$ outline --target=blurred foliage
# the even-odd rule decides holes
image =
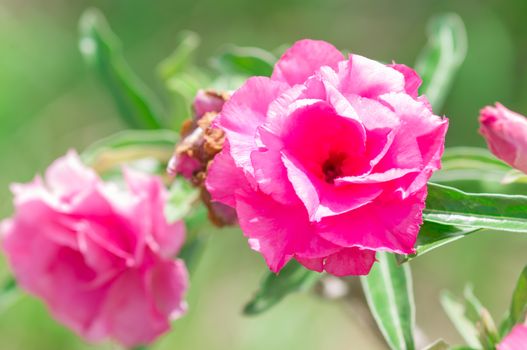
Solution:
[[[178,103],[178,94],[191,95],[197,84],[193,80],[182,87],[177,79],[173,92],[165,92],[164,85],[172,86],[165,76],[180,72],[177,66],[159,65],[160,80],[156,73],[158,64],[171,55],[182,40],[179,33],[189,29],[201,37],[200,47],[191,50],[197,65],[209,66],[209,57],[226,52],[231,44],[242,47],[261,47],[280,54],[276,48],[301,38],[325,39],[340,48],[388,62],[393,60],[412,66],[426,41],[426,22],[434,15],[444,12],[457,12],[466,24],[468,44],[467,56],[440,111],[451,119],[447,145],[483,146],[484,142],[477,132],[477,113],[482,106],[499,101],[514,110],[527,114],[527,28],[524,24],[527,2],[523,0],[426,0],[391,1],[303,0],[264,1],[224,0],[168,1],[121,0],[35,1],[2,0],[0,4],[0,180],[0,215],[5,216],[11,212],[8,184],[15,181],[26,181],[69,148],[83,149],[94,141],[125,128],[112,99],[93,71],[85,68],[78,46],[78,23],[81,13],[88,7],[99,7],[122,42],[123,53],[129,65],[166,105],[172,100],[178,109],[169,112],[176,118],[187,110]],[[174,331],[160,340],[155,349],[320,349],[376,348],[358,321],[347,316],[340,304],[322,301],[305,295],[293,295],[259,318],[244,318],[241,309],[266,269],[260,257],[248,249],[246,241],[238,231],[222,230],[211,237],[193,278],[189,301],[191,313],[174,325]],[[418,323],[430,339],[444,338],[449,344],[461,342],[437,301],[439,290],[445,288],[460,294],[467,280],[471,280],[479,298],[499,320],[506,309],[518,276],[525,263],[525,240],[515,233],[472,235],[412,262]],[[0,318],[0,337],[3,349],[92,349],[50,318],[41,303],[28,296],[6,309]],[[1,276],[6,275],[6,267],[1,263]],[[514,187],[523,194],[525,187]]]

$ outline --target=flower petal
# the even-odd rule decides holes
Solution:
[[[276,64],[271,79],[285,82],[291,86],[302,83],[315,73],[321,66],[329,66],[336,69],[339,61],[343,61],[344,57],[341,52],[332,45],[324,41],[308,40],[302,40],[296,42],[292,47],[288,49]]]

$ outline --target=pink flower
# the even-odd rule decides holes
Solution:
[[[495,107],[489,106],[482,109],[480,113],[480,132],[486,140],[489,148],[495,156],[504,161],[513,167],[518,169],[527,174],[527,118],[506,108],[498,102]]]
[[[497,345],[497,350],[527,350],[527,325],[520,324],[515,326],[509,334],[503,339],[501,343]]]
[[[209,169],[206,185],[213,199],[236,208],[240,225],[252,248],[262,254],[271,270],[277,273],[292,257],[310,269],[328,272],[335,275],[362,275],[368,273],[375,259],[375,251],[387,251],[405,254],[412,253],[422,219],[427,181],[440,164],[448,121],[433,114],[427,99],[418,96],[417,89],[421,82],[416,73],[405,65],[386,65],[352,54],[347,60],[334,46],[322,41],[303,40],[298,42],[284,54],[275,67],[271,78],[255,77],[248,80],[224,106],[216,123],[226,134],[225,148],[215,158]]]
[[[96,341],[106,337],[112,337],[128,347],[148,343],[170,328],[170,320],[180,317],[187,310],[184,298],[188,282],[186,267],[182,260],[173,260],[183,244],[185,231],[183,222],[167,223],[163,213],[166,191],[159,178],[146,176],[130,170],[125,171],[126,189],[111,183],[104,183],[94,172],[83,165],[75,152],[71,152],[53,163],[46,172],[45,181],[38,177],[31,183],[13,185],[15,212],[13,217],[2,222],[0,228],[3,238],[3,248],[13,272],[20,286],[32,294],[44,300],[54,317],[90,341]]]

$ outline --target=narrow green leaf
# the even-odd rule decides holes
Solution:
[[[274,65],[277,59],[274,55],[269,52],[259,48],[247,47],[229,46],[219,55],[212,61],[213,67],[219,71],[223,75],[239,74],[247,77],[254,76],[270,76],[272,73]]]
[[[267,273],[261,284],[260,288],[252,300],[244,307],[244,315],[257,315],[267,310],[275,305],[289,294],[310,289],[320,278],[322,274],[309,270],[305,269],[302,265],[292,259],[277,275],[271,272]]]
[[[378,253],[377,256],[378,261],[367,276],[361,277],[361,282],[370,310],[376,321],[378,326],[391,349],[398,350],[410,350],[415,349],[413,334],[415,326],[415,311],[411,275],[408,263],[399,267],[393,254],[385,253]]]
[[[505,180],[511,169],[508,165],[495,158],[488,150],[482,148],[468,147],[457,147],[453,148],[447,148],[442,158],[442,169],[434,173],[431,181],[439,183],[448,183],[458,181],[493,182],[501,185]]]
[[[494,349],[499,340],[498,332],[493,319],[489,312],[474,294],[472,285],[466,285],[464,292],[464,297],[466,302],[465,311],[465,316],[474,324],[478,325],[479,338],[485,349]]]
[[[119,40],[111,30],[102,13],[95,9],[89,9],[83,13],[80,22],[80,36],[79,47],[82,54],[88,63],[97,68],[101,77],[112,94],[124,120],[130,127],[156,129],[161,128],[163,114],[161,106],[152,93],[127,64],[123,56]]]
[[[425,347],[423,350],[449,350],[450,348],[450,347],[445,341],[441,340],[437,340],[436,342]]]
[[[458,226],[462,227],[483,228],[519,232],[527,232],[527,196],[495,194],[476,194],[466,193],[454,188],[436,184],[428,183],[428,196],[426,202],[426,208],[423,213],[424,219],[431,222],[435,222],[441,224]]]
[[[21,294],[16,280],[11,276],[9,276],[0,288],[0,313],[6,310],[12,305],[20,298]]]
[[[471,234],[481,230],[482,229],[476,228],[458,227],[456,226],[439,224],[434,222],[425,221],[421,227],[415,247],[416,253],[411,255],[403,256],[398,256],[398,260],[402,263],[423,255],[433,250],[458,240]]]
[[[459,333],[471,348],[472,347],[479,349],[481,346],[479,339],[478,331],[476,327],[465,315],[465,309],[464,305],[455,299],[449,292],[446,291],[441,293],[440,300],[444,310],[451,321]]]
[[[482,311],[484,308],[478,298],[474,294],[472,285],[467,285],[464,290],[464,296],[466,301],[467,301],[466,305],[466,309],[465,313],[466,317],[474,323],[478,322],[480,320]]]
[[[527,174],[519,170],[515,169],[512,169],[506,173],[501,182],[504,184],[521,183],[525,184],[526,182],[527,184]]]
[[[522,271],[517,281],[513,294],[508,316],[505,320],[500,328],[500,333],[503,335],[509,333],[513,326],[524,321],[526,316],[527,310],[527,265]]]
[[[442,169],[463,168],[491,169],[493,168],[507,171],[511,169],[511,167],[501,161],[494,156],[485,148],[471,147],[454,147],[450,148],[446,148],[442,160]]]
[[[179,34],[176,47],[171,55],[165,59],[158,65],[157,69],[159,76],[163,79],[172,99],[172,108],[171,113],[172,119],[171,124],[175,129],[179,129],[184,120],[190,118],[192,102],[198,90],[206,86],[210,86],[210,79],[202,70],[195,66],[194,59],[198,48],[201,42],[200,38],[196,33],[189,31],[185,31]]]
[[[165,59],[159,64],[158,69],[159,74],[164,80],[168,80],[184,71],[193,64],[195,53],[201,42],[200,36],[191,31],[183,31],[178,36],[176,48],[170,56]]]
[[[145,158],[154,158],[161,162],[163,167],[172,154],[174,146],[179,138],[178,134],[169,130],[127,130],[122,131],[96,142],[87,148],[81,155],[84,162],[100,172],[103,172],[123,162]]]
[[[421,92],[428,97],[434,109],[440,109],[449,91],[455,76],[466,55],[467,47],[467,41],[465,28],[462,19],[456,14],[450,13],[434,17],[429,23],[428,28],[428,42],[418,58],[415,66],[417,71],[421,76],[423,80],[421,88]]]

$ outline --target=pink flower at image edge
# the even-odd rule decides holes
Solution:
[[[480,113],[480,132],[486,140],[489,148],[495,156],[507,163],[511,166],[527,174],[527,118],[510,110],[498,103],[494,106],[488,106],[482,109]]]
[[[427,99],[417,94],[421,80],[412,69],[400,64],[385,65],[358,55],[343,56],[335,47],[323,41],[303,40],[294,44],[278,61],[270,78],[256,77],[249,79],[226,103],[216,121],[216,126],[224,130],[226,137],[224,149],[214,159],[209,169],[206,184],[212,199],[235,208],[240,225],[252,248],[262,254],[271,270],[277,272],[291,259],[295,259],[310,269],[340,276],[367,274],[375,260],[375,252],[380,251],[409,254],[414,252],[414,245],[421,225],[428,178],[439,168],[448,121],[433,114]]]
[[[184,241],[185,229],[182,222],[167,223],[163,211],[167,193],[160,179],[125,169],[126,189],[119,188],[115,184],[103,182],[94,171],[84,166],[75,152],[70,152],[65,156],[55,161],[46,172],[44,180],[37,176],[31,183],[13,185],[15,213],[12,218],[4,220],[0,227],[3,239],[2,246],[14,275],[21,287],[44,301],[55,318],[90,341],[98,341],[109,336],[126,346],[146,345],[170,328],[170,321],[186,313],[184,297],[188,284],[187,270],[182,260],[174,259]]]
[[[515,326],[512,330],[497,346],[497,350],[527,350],[527,326],[523,324],[520,324]]]

